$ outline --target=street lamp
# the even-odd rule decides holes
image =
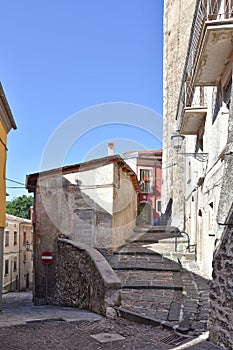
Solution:
[[[184,138],[185,140],[185,136],[181,135],[179,130],[176,130],[174,134],[172,134],[171,138],[172,146],[176,149],[177,153],[179,149],[180,151]]]
[[[28,240],[25,242],[25,246],[26,250],[29,250],[30,248],[30,244]]]
[[[171,137],[172,146],[174,147],[178,154],[184,155],[187,156],[191,156],[195,158],[196,160],[204,162],[205,161],[208,159],[208,153],[197,153],[199,152],[191,153],[184,153],[178,152],[181,148],[183,141],[185,138],[185,136],[180,134],[180,132],[181,131],[177,130],[176,131]]]

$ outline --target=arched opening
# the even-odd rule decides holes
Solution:
[[[152,223],[152,206],[151,202],[140,202],[138,208],[137,223],[138,225],[143,224],[151,225]]]

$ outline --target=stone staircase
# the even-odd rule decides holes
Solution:
[[[185,254],[182,250],[188,246],[187,238],[182,236],[178,230],[172,227],[168,228],[164,227],[152,226],[154,227],[136,228],[133,234],[128,240],[125,245],[118,250],[111,256],[106,257],[108,261],[119,277],[122,281],[121,306],[117,308],[119,314],[124,317],[156,325],[162,324],[166,327],[174,328],[182,333],[199,334],[206,330],[206,324],[207,320],[206,313],[209,306],[203,302],[202,319],[200,319],[200,292],[198,288],[198,284],[192,272],[187,270],[180,262],[180,257],[188,264],[192,263],[196,270],[197,268],[191,252],[190,254],[187,250],[188,258],[184,260]],[[208,300],[208,290],[205,294]],[[207,286],[203,287],[206,292]]]

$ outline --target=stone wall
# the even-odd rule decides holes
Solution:
[[[182,203],[184,196],[184,157],[176,154],[171,144],[171,136],[177,128],[176,114],[184,66],[186,58],[191,26],[193,19],[195,0],[164,0],[164,54],[163,95],[164,99],[163,110],[163,174],[162,195],[162,212],[165,213],[169,200],[172,199],[172,225],[177,226],[182,229],[184,216]]]
[[[233,88],[231,94],[231,99],[228,126],[228,138],[225,157],[225,167],[220,199],[217,218],[218,223],[222,224],[225,229],[219,242],[218,248],[214,254],[213,269],[213,278],[210,295],[211,307],[209,321],[210,338],[212,342],[223,345],[228,349],[233,349],[233,343],[233,273],[232,275],[233,267],[233,210],[232,206],[233,200],[233,193],[232,189],[233,185],[233,161],[232,150],[233,128]]]
[[[101,197],[105,203],[105,207],[101,207],[96,198],[98,193],[93,190],[87,194],[83,192],[84,179],[82,183],[75,180],[78,173],[73,173],[71,177],[68,176],[64,177],[61,172],[51,173],[40,177],[37,184],[35,195],[34,245],[34,281],[33,298],[36,305],[44,304],[45,300],[45,267],[41,259],[42,253],[47,251],[53,254],[54,259],[53,263],[49,267],[48,302],[53,303],[57,288],[56,281],[53,277],[56,273],[56,267],[60,260],[60,253],[57,242],[57,238],[67,238],[76,242],[82,243],[99,250],[111,254],[114,249],[124,242],[131,233],[135,224],[136,212],[136,192],[131,180],[122,169],[118,168],[115,172],[117,176],[113,178],[113,172],[106,168],[105,176],[112,174],[112,182],[96,186],[95,179],[93,179],[93,187],[101,190]],[[108,205],[112,208],[110,212],[107,209]],[[75,291],[70,290],[71,294]]]
[[[76,307],[89,310],[101,314],[106,314],[107,307],[111,307],[120,304],[120,294],[121,282],[115,273],[101,254],[96,250],[83,244],[64,239],[59,239],[58,246],[58,255],[56,263],[55,275],[56,285],[54,296],[50,300],[53,304],[72,307]]]
[[[232,275],[233,267],[233,228],[229,226],[225,231],[218,249],[215,254],[213,264],[213,278],[210,290],[210,314],[209,321],[210,341],[218,345],[223,345],[228,349],[233,349],[233,274]]]
[[[135,190],[132,183],[130,178],[125,172],[121,170],[119,171],[118,167],[115,164],[114,171],[114,183],[118,185],[114,188],[113,207],[112,230],[112,244],[113,250],[115,250],[126,242],[127,238],[131,235],[136,224],[137,208],[137,197],[135,194]]]

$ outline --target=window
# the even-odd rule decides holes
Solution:
[[[216,119],[219,112],[220,108],[222,104],[222,99],[220,86],[218,85],[213,88],[212,95],[212,123],[213,121],[213,124]]]
[[[157,200],[156,203],[156,211],[160,213],[161,213],[161,200]]]
[[[210,204],[209,202],[208,211],[208,227],[210,231],[213,227],[213,202],[211,202]]]
[[[26,234],[26,232],[24,230],[23,237],[23,245],[25,245],[27,239]]]
[[[152,188],[152,181],[151,177],[152,171],[147,169],[140,169],[140,176],[141,188],[141,192],[151,192]]]
[[[17,245],[17,233],[18,235],[17,231],[14,231],[14,245]]]
[[[5,260],[5,275],[8,275],[9,273],[9,260],[7,260],[9,259]]]
[[[5,247],[8,247],[9,245],[9,231],[5,231]]]
[[[232,78],[231,80],[230,78],[230,80],[226,86],[225,87],[223,93],[224,97],[224,101],[226,104],[226,105],[228,108],[229,109],[230,102],[231,96]]]
[[[231,18],[233,14],[232,11],[232,3],[231,5],[232,0],[225,0],[225,10],[226,18]]]
[[[17,257],[14,257],[13,266],[13,270],[14,272],[17,271]]]

